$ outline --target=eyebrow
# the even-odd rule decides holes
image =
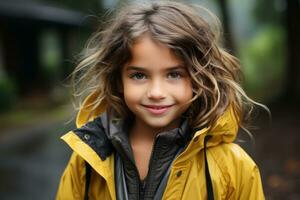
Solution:
[[[126,71],[132,70],[143,71],[148,71],[144,68],[139,66],[128,66],[126,69]],[[175,66],[168,67],[167,66],[166,71],[170,71],[178,69],[184,69],[186,68],[182,65],[177,65]]]

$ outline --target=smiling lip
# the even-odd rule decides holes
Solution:
[[[151,114],[158,115],[162,114],[168,111],[172,105],[143,105]]]

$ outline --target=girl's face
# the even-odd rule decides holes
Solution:
[[[179,126],[180,116],[186,111],[190,104],[189,102],[192,98],[192,86],[190,78],[186,68],[183,64],[171,51],[166,45],[153,41],[149,36],[144,36],[133,44],[132,49],[132,59],[122,68],[122,78],[124,99],[128,107],[135,115],[135,125],[150,128],[154,130],[169,130]]]

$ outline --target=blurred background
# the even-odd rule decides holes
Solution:
[[[54,199],[59,180],[72,151],[58,138],[63,134],[74,127],[74,115],[69,84],[66,78],[74,68],[76,58],[82,49],[89,35],[97,29],[97,23],[102,20],[101,16],[119,6],[128,3],[130,0],[93,0],[85,1],[63,0],[0,0],[0,199],[21,199],[25,200],[42,199]],[[300,28],[299,23],[300,17],[299,0],[250,0],[246,1],[232,0],[186,0],[186,2],[198,4],[208,8],[218,16],[223,24],[224,37],[223,42],[225,47],[233,54],[240,58],[243,70],[245,75],[243,85],[250,97],[265,104],[271,109],[273,121],[269,122],[267,113],[262,110],[256,113],[255,124],[250,130],[254,137],[253,142],[245,132],[241,132],[238,141],[242,146],[253,158],[260,168],[266,199],[277,200],[281,199],[292,200],[300,199],[300,117],[299,113],[300,85]]]

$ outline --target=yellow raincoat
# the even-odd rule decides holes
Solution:
[[[203,200],[207,198],[204,163],[204,137],[207,135],[212,135],[211,139],[207,141],[207,158],[213,189],[214,199],[219,200],[224,199],[257,200],[264,199],[260,175],[257,166],[239,145],[232,143],[236,137],[238,126],[231,109],[228,109],[220,118],[215,126],[209,132],[206,128],[196,132],[186,149],[174,160],[166,187],[162,199],[167,200]],[[114,163],[114,154],[102,161],[95,151],[84,142],[74,133],[71,131],[61,137],[74,151],[66,168],[61,178],[56,199],[59,200],[83,200],[85,191],[85,161],[88,162],[93,169],[92,171],[89,189],[89,199],[98,200],[115,200]],[[92,94],[85,102],[77,117],[76,126],[80,127],[86,123],[90,113],[86,105],[95,97]],[[95,117],[105,110],[105,106],[100,106],[94,116]]]

